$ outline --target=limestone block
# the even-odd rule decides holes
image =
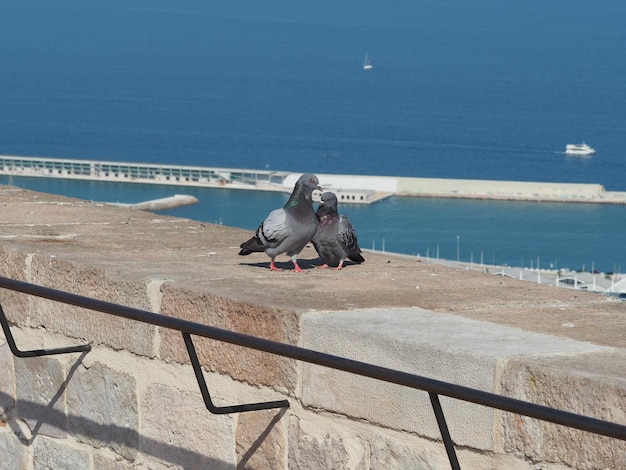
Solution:
[[[70,446],[67,442],[40,437],[36,439],[33,454],[33,470],[47,470],[51,469],[58,470],[70,470],[87,469],[91,468],[90,456],[87,451]]]
[[[15,434],[9,430],[7,432],[7,426],[0,422],[0,470],[27,470],[28,447],[21,443]]]
[[[0,422],[6,421],[10,417],[15,406],[15,374],[13,356],[4,338],[0,337]]]
[[[376,432],[372,439],[371,447],[370,469],[405,469],[409,468],[417,470],[441,470],[449,468],[450,464],[446,457],[442,454],[444,449],[442,443],[440,449],[436,450],[425,447],[420,449],[380,432]]]
[[[390,368],[490,392],[499,392],[496,382],[500,362],[509,358],[527,354],[572,353],[608,349],[561,338],[557,338],[498,325],[416,308],[408,309],[357,310],[349,312],[319,313],[307,315],[303,323],[303,343],[305,347]],[[405,430],[434,439],[441,438],[427,393],[322,367],[303,364],[302,401],[304,405],[328,410],[367,420],[394,429]],[[493,450],[500,437],[493,437],[494,424],[498,415],[492,409],[441,396],[440,400],[454,443],[484,450]]]
[[[97,362],[88,369],[81,367],[77,370],[67,388],[67,405],[69,417],[69,423],[71,431],[79,441],[87,443],[97,448],[105,446],[109,447],[122,456],[130,460],[135,458],[138,446],[138,399],[135,378],[126,373],[117,371]]]
[[[283,343],[297,344],[300,332],[298,318],[293,312],[274,309],[256,305],[236,302],[202,292],[178,288],[170,283],[162,285],[162,313],[207,325],[260,337]],[[194,342],[201,364],[208,370],[229,375],[235,379],[255,384],[294,391],[296,382],[296,362],[275,355],[231,345],[217,341],[194,337]],[[164,360],[188,363],[188,355],[181,334],[175,331],[161,330],[160,355]]]
[[[286,468],[287,428],[288,418],[284,410],[267,410],[242,413],[238,415],[236,436],[237,468],[242,469],[277,469]]]
[[[503,376],[503,389],[506,394],[519,399],[616,423],[626,425],[626,353],[607,353],[536,359],[532,363],[517,361],[510,362]],[[519,452],[535,461],[560,462],[580,469],[626,468],[626,442],[533,419],[505,413],[504,420],[505,450]]]
[[[310,419],[293,416],[290,421],[289,446],[289,470],[314,470],[322,468],[337,468],[355,470],[374,470],[401,469],[424,470],[448,470],[450,466],[442,444],[429,442],[412,436],[405,435],[389,430],[385,431],[370,426],[354,425],[350,422],[343,425],[336,419],[321,420],[317,417]]]
[[[16,388],[17,398],[16,412],[18,417],[26,422],[33,435],[41,434],[56,438],[65,438],[67,434],[67,419],[65,411],[65,396],[66,378],[64,369],[59,360],[53,357],[34,357],[34,358],[15,359]]]
[[[336,417],[325,418],[305,413],[302,416],[292,416],[290,420],[288,466],[289,470],[345,469],[364,470],[410,469],[415,470],[450,470],[450,465],[443,442],[425,439],[409,434],[372,426],[367,423],[344,422]],[[456,446],[456,454],[462,469],[481,470],[571,470],[572,467],[556,464],[544,464],[536,465],[531,461],[511,455],[477,451]]]
[[[118,456],[97,453],[93,455],[94,466],[93,468],[97,470],[133,470],[133,468],[136,468],[133,463],[128,461]]]
[[[151,325],[43,299],[33,298],[31,306],[32,326],[43,326],[52,331],[56,331],[75,338],[83,338],[91,343],[107,345],[115,349],[124,349],[139,355],[154,357],[156,327]],[[112,278],[103,270],[80,267],[70,262],[58,259],[35,256],[32,263],[33,283],[80,295],[149,311],[151,307],[147,292],[148,281],[118,277]]]
[[[11,278],[11,279],[24,280],[25,269],[26,267],[25,261],[27,256],[22,252],[10,249],[3,246],[0,249],[0,276]]]
[[[337,468],[364,469],[369,468],[365,447],[368,444],[357,437],[346,438],[326,430],[316,429],[306,429],[301,425],[300,420],[294,417],[290,422],[289,445],[289,468],[295,470],[309,470]],[[357,448],[357,452],[349,452],[346,447]],[[319,435],[320,431],[324,434]]]
[[[140,441],[140,452],[143,458],[160,463],[164,466],[187,469],[232,469],[236,463],[235,444],[234,417],[227,415],[212,415],[206,408],[199,392],[194,393],[159,384],[152,384],[148,388],[141,404],[142,426]]]
[[[20,293],[4,289],[0,289],[0,304],[8,320],[14,324],[25,325],[28,323],[28,316],[29,312],[28,305],[28,296]],[[26,281],[25,274],[28,257],[24,254],[18,251],[10,250],[0,247],[0,276],[21,281]]]

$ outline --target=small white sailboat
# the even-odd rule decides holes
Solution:
[[[373,68],[372,64],[367,52],[366,51],[365,55],[363,67],[364,70],[369,70]]]

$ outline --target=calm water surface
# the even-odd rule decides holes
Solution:
[[[530,1],[514,5],[491,0],[470,4],[459,0],[382,2],[374,0],[306,3],[281,1],[119,0],[78,1],[6,0],[0,13],[0,50],[4,70],[0,75],[0,150],[2,154],[336,173],[587,183],[602,183],[608,190],[625,191],[626,72],[626,3],[611,0],[595,4],[581,0]],[[626,262],[625,229],[626,207],[583,205],[404,199],[394,198],[369,207],[343,207],[355,224],[363,247],[423,255],[439,252],[441,257],[493,261],[518,265],[540,260],[541,266],[598,267],[611,272]],[[172,214],[253,229],[269,210],[281,205],[285,195],[198,189],[201,205],[175,210]],[[15,178],[16,185],[95,200],[130,202],[196,190],[77,182],[39,181]],[[565,144],[583,141],[598,149],[593,159],[570,158],[562,154]],[[375,68],[364,72],[362,63],[367,50]]]

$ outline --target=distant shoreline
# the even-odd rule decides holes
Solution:
[[[454,198],[459,199],[608,204],[626,204],[626,192],[607,192],[601,184],[588,184],[429,178],[318,174],[322,186],[337,193],[340,202],[369,204],[391,196],[433,198]],[[11,156],[0,155],[0,175],[20,177],[37,177],[57,179],[102,181],[147,184],[286,192],[290,192],[300,173],[262,170],[136,163]]]

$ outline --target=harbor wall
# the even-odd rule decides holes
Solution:
[[[250,236],[250,231],[152,214],[0,186],[0,275],[10,278],[363,361],[626,424],[626,351],[623,303],[584,292],[567,291],[424,262],[415,258],[365,252],[366,262],[337,271],[312,268],[313,250],[308,246],[301,256],[307,274],[268,272],[266,255],[237,256],[238,242]],[[122,470],[147,468],[288,469],[331,468],[441,470],[451,468],[425,393],[201,338],[194,338],[210,392],[217,406],[287,398],[289,409],[212,416],[204,406],[180,333],[0,289],[0,300],[21,350],[91,343],[91,352],[36,358],[13,358],[3,334],[0,338],[0,470],[55,468]],[[441,397],[462,469],[551,470],[621,468],[626,461],[626,443]],[[561,327],[566,321],[581,327]]]
[[[372,203],[391,196],[531,201],[536,202],[556,202],[626,204],[626,192],[607,192],[601,184],[507,181],[354,175],[318,174],[322,187],[337,193],[340,202],[357,203]],[[21,176],[167,185],[290,192],[301,173],[248,169],[219,168],[78,160],[4,156],[0,155],[0,174],[10,176]]]
[[[408,178],[398,178],[396,194],[406,196],[439,197],[481,199],[539,201],[573,202],[606,202],[613,201],[621,203],[626,202],[626,193],[607,193],[602,185],[596,184],[585,184],[538,182],[503,181],[481,180]]]
[[[359,176],[355,175],[334,175],[320,174],[320,185],[332,188],[347,188],[351,189],[366,188],[397,196],[414,197],[451,198],[545,202],[601,203],[620,204],[626,204],[626,192],[607,192],[601,184],[594,184],[508,181],[457,179],[404,177]]]

